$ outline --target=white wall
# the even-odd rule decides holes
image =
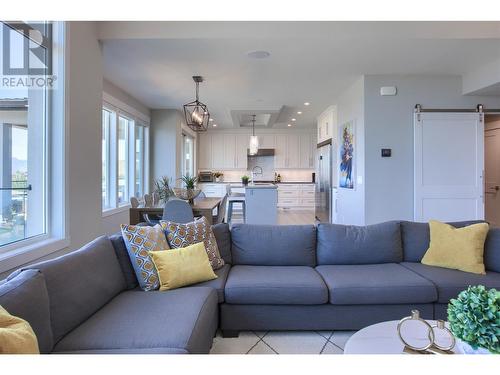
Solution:
[[[338,143],[340,126],[346,122],[354,120],[356,129],[355,137],[356,141],[354,175],[355,173],[355,189],[338,189],[337,216],[338,223],[345,224],[363,225],[365,221],[365,187],[364,182],[365,178],[365,139],[364,130],[365,126],[364,121],[364,90],[365,82],[364,77],[361,77],[342,93],[334,102],[337,106],[338,116],[338,128],[334,130],[334,152],[339,153]],[[333,165],[333,173],[338,175],[340,158],[337,154],[337,165]]]
[[[366,75],[364,81],[365,105],[364,103],[366,155],[365,165],[366,173],[365,179],[366,197],[366,223],[370,224],[388,220],[411,220],[413,216],[413,111],[416,104],[420,104],[425,108],[473,108],[480,103],[491,108],[500,108],[500,97],[468,96],[462,95],[462,82],[460,76],[404,76],[382,75]],[[383,86],[397,86],[397,96],[380,96],[379,90]],[[383,159],[380,155],[381,148],[392,148],[392,157]],[[444,147],[453,147],[452,138]]]

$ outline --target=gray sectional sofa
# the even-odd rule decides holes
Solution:
[[[240,330],[354,330],[385,320],[399,319],[415,308],[420,310],[424,318],[446,318],[447,302],[469,285],[481,284],[490,287],[500,288],[500,229],[490,229],[485,248],[486,276],[424,265],[419,263],[429,245],[429,229],[427,224],[407,222],[389,222],[365,227],[333,225],[328,224],[297,226],[234,225],[230,231],[226,223],[213,226],[219,249],[227,265],[216,271],[218,279],[192,286],[165,292],[140,292],[121,234],[98,238],[81,249],[59,258],[30,266],[15,272],[0,284],[0,304],[12,313],[28,320],[36,333],[42,353],[208,353],[217,327],[227,336],[236,336]],[[470,223],[453,223],[462,226]]]

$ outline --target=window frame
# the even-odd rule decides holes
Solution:
[[[107,185],[109,190],[108,193],[111,198],[109,207],[102,206],[102,195],[101,198],[101,205],[102,217],[106,217],[130,209],[130,197],[135,196],[135,183],[136,179],[135,162],[135,153],[136,149],[135,138],[135,129],[137,125],[143,127],[143,153],[142,170],[143,192],[149,191],[149,118],[106,93],[103,93],[103,100],[102,109],[111,112],[111,119],[109,145],[110,154],[109,164],[110,178]],[[119,199],[118,172],[119,155],[118,154],[118,134],[120,117],[128,120],[126,140],[127,144],[126,161],[127,174],[126,178],[127,198],[120,204]],[[101,132],[103,125],[101,122]]]
[[[57,76],[52,90],[44,90],[44,117],[46,122],[44,132],[43,152],[44,156],[43,198],[44,224],[44,233],[4,245],[0,247],[0,272],[5,272],[63,249],[69,247],[69,235],[66,220],[68,212],[67,182],[68,167],[66,160],[68,159],[66,119],[69,108],[69,101],[66,95],[69,85],[66,73],[68,69],[68,50],[66,44],[70,32],[66,22],[52,22],[53,42],[52,55],[53,71]]]

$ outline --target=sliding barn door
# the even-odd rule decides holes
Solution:
[[[484,122],[480,113],[419,113],[415,114],[414,133],[414,220],[423,222],[433,219],[444,221],[454,221],[478,219],[484,219],[483,181],[484,161]]]

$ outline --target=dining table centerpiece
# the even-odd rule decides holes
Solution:
[[[170,197],[174,196],[174,192],[171,187],[170,184],[171,180],[170,178],[166,176],[162,176],[154,181],[154,193],[156,193],[158,197],[160,202],[164,204]]]
[[[188,175],[183,175],[180,179],[185,186],[182,188],[173,188],[175,196],[181,199],[189,201],[190,205],[194,203],[194,199],[200,194],[201,190],[196,188],[197,177],[192,176]]]

